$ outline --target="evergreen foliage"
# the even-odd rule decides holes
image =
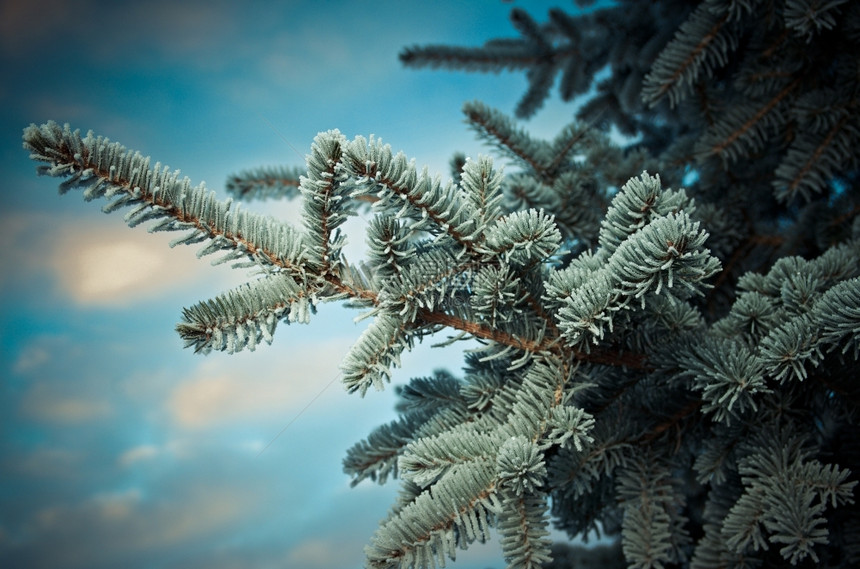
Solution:
[[[855,494],[860,462],[858,430],[860,323],[860,4],[839,0],[667,0],[659,2],[623,2],[573,17],[555,9],[543,26],[517,8],[510,15],[521,38],[493,40],[478,48],[435,46],[407,48],[400,56],[406,64],[488,71],[524,69],[530,84],[515,113],[523,118],[536,112],[557,75],[564,100],[597,90],[552,142],[536,140],[502,112],[473,101],[463,105],[468,125],[519,168],[503,177],[489,157],[453,157],[454,179],[446,184],[374,137],[348,139],[336,130],[317,135],[303,171],[261,168],[230,179],[230,193],[241,199],[300,196],[304,214],[301,228],[247,212],[114,142],[50,122],[25,128],[24,143],[43,174],[65,178],[60,189],[82,188],[85,199],[107,198],[106,212],[124,208],[128,225],[183,232],[173,243],[204,244],[200,252],[262,273],[247,285],[186,309],[177,331],[197,351],[250,349],[271,338],[277,323],[307,322],[319,302],[345,300],[373,320],[342,363],[344,385],[351,393],[384,388],[405,351],[441,329],[479,341],[481,348],[466,354],[462,376],[440,371],[400,387],[399,419],[378,428],[348,451],[343,466],[352,481],[401,479],[401,493],[366,548],[366,567],[438,567],[495,528],[510,568],[564,567],[593,560],[606,566],[719,568],[803,566],[850,567],[860,563],[860,521]],[[361,208],[370,210],[367,260],[352,265],[343,257],[342,223]],[[584,550],[549,543],[550,524],[576,538],[597,530],[617,545]],[[624,149],[612,145],[606,132],[611,125],[637,139]]]

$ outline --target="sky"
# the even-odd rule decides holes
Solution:
[[[120,214],[106,215],[75,193],[58,196],[56,179],[38,177],[20,141],[23,127],[52,120],[108,137],[174,168],[225,197],[223,185],[229,174],[265,165],[301,165],[316,132],[337,128],[349,138],[374,134],[447,180],[452,153],[492,154],[463,123],[461,104],[476,99],[511,114],[527,83],[521,73],[484,74],[403,68],[396,57],[403,47],[416,44],[479,45],[491,38],[517,36],[507,16],[514,5],[525,8],[540,22],[554,4],[573,11],[572,2],[433,1],[191,1],[0,0],[0,338],[0,568],[259,569],[290,567],[337,569],[362,566],[364,547],[395,497],[397,480],[381,487],[368,480],[352,489],[341,465],[345,452],[377,426],[394,419],[394,387],[362,397],[347,394],[338,381],[338,363],[367,324],[353,322],[357,314],[337,305],[323,305],[309,325],[280,326],[271,346],[262,345],[253,353],[198,355],[184,348],[174,329],[182,309],[247,281],[250,274],[196,259],[196,247],[167,247],[173,236],[127,228]],[[393,384],[443,368],[460,373],[461,349],[431,349],[427,342],[405,356]],[[537,116],[521,125],[538,137],[553,137],[572,117],[573,110],[554,94]],[[504,567],[497,540],[458,556],[454,569]],[[261,202],[246,207],[297,223],[297,203]],[[348,259],[361,256],[363,217],[349,225]]]

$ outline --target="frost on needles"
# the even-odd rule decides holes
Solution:
[[[702,2],[627,2],[574,17],[554,9],[546,26],[515,9],[511,17],[522,39],[492,41],[480,48],[408,48],[404,63],[484,70],[525,69],[531,85],[516,112],[535,113],[558,72],[563,98],[583,92],[605,62],[612,72],[580,112],[552,141],[537,140],[505,114],[474,100],[462,108],[470,127],[514,166],[505,176],[490,157],[454,157],[453,181],[443,181],[375,137],[350,139],[334,129],[316,136],[303,169],[265,168],[231,177],[227,188],[236,199],[298,198],[303,221],[296,227],[241,208],[119,144],[51,122],[25,128],[24,143],[42,174],[63,178],[61,192],[80,188],[86,200],[104,198],[106,211],[123,210],[128,225],[179,233],[174,241],[253,273],[247,284],[185,309],[177,331],[195,351],[241,351],[271,341],[277,324],[308,323],[320,302],[343,301],[371,320],[342,363],[344,387],[352,393],[385,388],[408,349],[432,334],[477,341],[478,348],[466,352],[460,375],[440,370],[397,387],[399,419],[379,427],[347,451],[343,468],[355,484],[399,478],[400,494],[366,547],[366,567],[444,567],[462,549],[495,536],[510,568],[565,567],[577,560],[640,568],[849,567],[860,564],[860,518],[856,506],[860,331],[860,205],[858,194],[860,9],[855,3],[790,0],[776,3],[707,0]],[[360,263],[344,257],[343,221],[360,211],[368,213],[366,259]],[[548,538],[551,525],[574,538],[599,533],[614,541],[617,551],[553,545]],[[612,144],[603,130],[611,126],[640,138],[624,150]]]

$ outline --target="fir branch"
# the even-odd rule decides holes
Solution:
[[[431,178],[425,169],[419,174],[402,153],[393,154],[390,147],[371,137],[369,141],[359,136],[347,145],[344,156],[344,164],[350,174],[356,177],[358,188],[354,190],[353,197],[375,193],[380,200],[373,205],[379,211],[389,211],[398,217],[414,219],[409,229],[413,231],[429,231],[437,235],[441,233],[450,237],[467,252],[474,253],[476,249],[476,233],[474,211],[452,185],[443,186],[438,178]]]
[[[491,327],[451,314],[440,312],[433,312],[421,309],[417,320],[427,324],[448,327],[465,332],[475,337],[487,340],[532,354],[549,353],[557,350],[557,338],[547,334],[542,340],[531,339],[507,332],[497,327]],[[613,366],[619,366],[634,369],[650,369],[645,355],[633,352],[621,352],[610,347],[604,348],[597,347],[586,350],[573,349],[572,353],[577,360]]]
[[[407,322],[414,322],[421,311],[437,311],[444,310],[447,304],[462,295],[467,287],[468,278],[465,276],[475,264],[467,258],[457,260],[451,251],[441,247],[425,249],[413,255],[408,264],[400,268],[397,274],[387,279],[382,283],[379,295],[379,308],[398,314]]]
[[[727,114],[726,118],[716,124],[702,139],[697,146],[697,152],[701,157],[720,156],[726,164],[735,161],[740,154],[739,145],[744,144],[748,147],[748,151],[753,151],[763,145],[766,138],[765,133],[766,128],[778,125],[781,119],[772,113],[800,84],[801,78],[797,77],[768,100],[761,102],[759,107],[755,107],[751,104],[745,105]]]
[[[537,353],[549,350],[553,343],[552,339],[539,340],[519,337],[509,333],[458,317],[454,315],[438,312],[433,312],[421,309],[419,313],[419,319],[424,322],[449,327],[466,332],[471,335],[528,352]]]
[[[224,189],[235,198],[241,200],[291,199],[297,196],[301,176],[305,172],[302,167],[272,166],[243,171],[229,177]]]
[[[583,147],[587,148],[606,143],[601,135],[591,128],[576,124],[569,124],[558,133],[552,142],[550,153],[551,160],[546,167],[547,178],[556,178],[557,173],[568,167],[573,158],[573,154]],[[592,125],[598,121],[594,120],[589,124]]]
[[[664,459],[651,455],[647,451],[620,469],[617,479],[617,493],[624,509],[624,516],[622,524],[622,547],[630,566],[640,568],[660,568],[667,564],[679,563],[685,556],[683,550],[689,542],[689,536],[684,526],[686,521],[683,516],[677,513],[683,506],[683,500],[672,483],[672,477]]]
[[[581,409],[565,405],[560,405],[552,408],[548,425],[550,430],[545,437],[550,444],[565,448],[572,439],[575,450],[582,452],[585,445],[594,441],[593,437],[587,433],[594,427],[595,421],[591,415]]]
[[[341,365],[343,375],[342,380],[345,387],[351,393],[357,391],[363,396],[372,384],[379,391],[384,388],[383,379],[390,380],[391,368],[399,365],[402,351],[413,346],[409,326],[393,315],[383,313],[378,315],[349,351]]]
[[[774,328],[780,324],[780,314],[776,300],[757,291],[747,291],[739,295],[730,312],[724,319],[714,324],[713,330],[717,331],[724,337],[729,338],[736,335],[757,343]]]
[[[533,67],[527,71],[526,77],[529,83],[528,89],[516,106],[515,111],[516,116],[524,117],[528,117],[534,114],[541,106],[548,96],[554,81],[556,69],[551,60],[540,65]]]
[[[814,193],[823,193],[836,170],[844,162],[847,149],[860,141],[856,126],[849,128],[850,114],[844,114],[829,130],[823,137],[802,136],[797,139],[787,151],[784,159],[775,172],[775,178],[773,182],[776,198],[790,203],[798,194],[806,201],[810,201]]]
[[[638,230],[646,226],[655,217],[683,211],[690,215],[694,214],[696,209],[693,200],[688,197],[683,189],[676,191],[662,188],[660,175],[652,176],[643,170],[639,178],[632,178],[625,183],[613,199],[600,225],[599,242],[606,254],[613,254],[619,245]]]
[[[538,445],[528,438],[521,435],[511,437],[504,441],[498,449],[497,462],[497,470],[500,487],[518,497],[533,493],[544,484],[546,469],[542,452]]]
[[[434,483],[453,467],[476,460],[495,459],[501,442],[492,432],[479,437],[472,436],[476,428],[472,425],[459,425],[434,436],[425,436],[407,445],[398,461],[398,468],[404,478],[422,487],[427,487]]]
[[[668,95],[671,107],[677,105],[699,79],[699,75],[703,72],[710,77],[714,68],[725,64],[728,53],[736,47],[736,40],[724,30],[728,19],[728,13],[714,15],[708,2],[702,2],[681,26],[673,39],[660,54],[645,78],[642,94],[642,99],[653,108],[663,97]]]
[[[493,226],[489,227],[486,233],[486,244],[495,254],[504,258],[506,262],[519,266],[526,266],[543,261],[555,253],[561,244],[561,235],[556,226],[553,218],[542,211],[529,210],[524,212],[515,212],[497,220]]]
[[[24,131],[24,146],[31,151],[31,159],[46,163],[38,169],[40,174],[69,178],[60,185],[62,193],[74,187],[82,187],[85,200],[90,200],[100,196],[114,200],[104,207],[108,212],[124,207],[134,208],[125,216],[130,226],[146,221],[159,220],[150,231],[174,230],[188,232],[173,243],[195,243],[212,240],[205,252],[228,251],[231,255],[244,257],[268,269],[285,270],[298,278],[303,279],[304,245],[302,236],[291,228],[270,218],[231,208],[231,202],[219,202],[201,186],[192,187],[188,178],[180,179],[178,174],[157,163],[150,169],[150,159],[102,137],[95,137],[90,131],[84,139],[67,124],[63,127],[52,121],[40,126],[32,125]]]
[[[559,195],[542,182],[527,174],[512,174],[505,179],[503,187],[503,193],[505,200],[505,210],[513,212],[531,209],[557,212],[562,211],[562,204]]]
[[[686,291],[699,292],[697,286],[703,285],[702,281],[714,275],[720,269],[720,263],[703,245],[708,236],[707,232],[699,229],[699,222],[692,222],[685,212],[658,217],[619,246],[609,259],[610,270],[622,294],[644,299],[644,293],[651,291],[659,295],[665,279],[666,286],[671,289],[676,284],[682,285]]]
[[[501,186],[503,177],[501,172],[493,169],[493,162],[491,158],[479,155],[477,160],[465,160],[461,172],[459,185],[465,192],[476,214],[476,219],[480,228],[485,228],[497,220],[502,214],[501,204],[503,197]]]
[[[454,429],[464,421],[467,402],[460,392],[460,381],[444,373],[438,372],[431,378],[417,378],[398,391],[402,401],[396,407],[401,416],[390,423],[381,425],[372,431],[366,440],[361,441],[349,449],[343,463],[344,472],[353,477],[351,484],[355,485],[367,478],[384,483],[389,476],[396,477],[398,473],[398,462],[409,443]]]
[[[745,483],[744,493],[727,514],[722,530],[728,546],[736,552],[741,553],[750,546],[755,549],[768,549],[762,530],[771,534],[768,541],[786,544],[780,550],[781,556],[793,565],[807,557],[819,561],[813,546],[826,543],[828,531],[820,526],[826,522],[823,515],[828,497],[834,506],[838,502],[853,502],[853,489],[858,482],[847,482],[848,471],[824,465],[810,457],[806,439],[784,428],[759,433],[749,445],[749,454],[739,461],[739,471]]]
[[[632,443],[627,440],[627,433],[619,432],[607,432],[614,428],[609,422],[597,421],[593,433],[593,441],[586,445],[582,451],[569,447],[561,449],[548,465],[548,483],[561,498],[580,498],[592,492],[601,481],[611,481],[615,470],[620,466],[627,464]]]
[[[533,114],[545,100],[552,85],[556,71],[568,61],[567,67],[584,66],[579,57],[582,48],[573,41],[555,43],[552,26],[540,26],[524,11],[516,8],[511,11],[510,18],[513,24],[521,34],[522,38],[487,41],[481,48],[453,47],[439,45],[411,46],[400,52],[400,61],[407,67],[422,67],[460,69],[471,71],[497,72],[502,69],[526,69],[529,88],[517,105],[517,115],[526,118]],[[564,92],[569,99],[569,90]]]
[[[343,469],[346,474],[352,476],[351,485],[355,486],[363,480],[369,478],[384,485],[389,476],[396,477],[398,473],[398,458],[408,443],[413,440],[416,427],[414,415],[407,415],[399,419],[375,428],[366,439],[359,442],[349,449],[343,461]]]
[[[551,271],[545,280],[544,284],[545,292],[543,300],[548,303],[550,309],[558,310],[565,300],[572,296],[577,289],[587,282],[589,278],[604,266],[605,260],[602,255],[596,255],[591,251],[586,251],[570,261],[566,268]]]
[[[330,272],[336,272],[343,240],[340,236],[334,233],[354,211],[349,205],[351,189],[347,182],[347,173],[341,163],[346,139],[338,130],[317,134],[307,159],[307,176],[302,176],[300,186],[303,197],[304,214],[303,218],[307,243],[308,263],[320,274],[324,275]]]
[[[399,55],[399,59],[405,66],[419,68],[423,67],[457,69],[469,71],[498,72],[500,68],[514,70],[527,68],[536,61],[535,55],[525,52],[519,45],[495,43],[487,47],[466,48],[434,44],[423,46],[411,46],[403,49]]]
[[[397,277],[414,256],[416,252],[416,248],[412,242],[414,234],[393,216],[385,214],[381,214],[371,218],[368,224],[366,241],[368,248],[368,264],[373,270],[373,276],[377,283],[389,278]]]
[[[423,492],[391,518],[382,523],[366,550],[368,567],[381,569],[394,566],[422,568],[432,568],[445,565],[445,557],[455,558],[456,550],[476,541],[485,542],[489,536],[490,520],[500,506],[494,481],[494,467],[489,461],[477,460],[467,468],[462,467],[453,470],[430,489]],[[390,535],[398,535],[398,540],[391,540]]]
[[[763,377],[763,365],[752,351],[743,344],[730,339],[719,339],[705,336],[701,341],[690,345],[679,354],[678,360],[683,370],[682,375],[693,376],[693,388],[702,392],[703,412],[713,413],[716,421],[727,421],[757,410],[756,394],[769,392]]]
[[[806,314],[791,319],[774,329],[763,338],[759,345],[760,359],[770,375],[780,381],[791,379],[804,380],[808,375],[807,365],[817,366],[823,358],[818,341],[815,323]]]
[[[854,278],[838,283],[821,295],[815,302],[812,312],[819,324],[822,344],[827,344],[832,351],[844,344],[840,353],[844,354],[853,346],[853,354],[856,361],[860,352],[860,278]]]
[[[395,409],[401,412],[419,409],[425,410],[442,408],[459,405],[463,403],[460,391],[463,383],[445,370],[435,370],[433,376],[424,378],[420,377],[412,379],[408,384],[398,387],[396,391],[399,399]]]
[[[547,510],[546,497],[545,493],[530,494],[522,495],[508,491],[502,493],[503,513],[499,514],[498,529],[503,554],[508,564],[507,569],[541,569],[551,560]]]
[[[522,9],[514,8],[511,12],[510,19],[513,24],[522,35],[539,51],[545,54],[549,51],[551,44],[546,41],[545,33],[528,13]]]
[[[516,389],[510,412],[501,428],[504,438],[525,437],[540,447],[550,446],[544,442],[545,437],[551,429],[551,420],[554,409],[562,404],[564,389],[572,374],[571,368],[558,358],[550,356],[535,359],[524,375],[522,382]]]
[[[810,43],[816,35],[824,30],[832,30],[836,25],[836,20],[841,14],[840,6],[844,5],[849,0],[788,0],[785,7],[785,22],[787,30],[792,30],[796,35],[805,39],[806,43]]]
[[[287,275],[281,274],[262,278],[252,283],[247,283],[239,288],[183,310],[183,322],[177,325],[177,331],[185,342],[185,347],[193,347],[195,352],[209,353],[212,349],[232,353],[248,348],[252,352],[260,341],[272,342],[274,330],[279,321],[308,323],[313,304],[308,297],[308,292],[304,290]]]
[[[587,350],[589,342],[596,344],[604,337],[607,327],[611,332],[614,313],[619,309],[614,304],[617,299],[610,275],[604,270],[598,270],[588,277],[582,285],[575,289],[575,293],[563,298],[563,304],[557,315],[559,329],[569,345]]]
[[[630,2],[573,19],[554,9],[543,26],[518,9],[511,13],[520,38],[489,41],[482,48],[405,50],[404,63],[486,70],[524,69],[529,85],[516,113],[530,114],[542,104],[557,70],[563,99],[587,90],[603,67],[611,72],[579,114],[639,138],[630,148],[618,148],[596,131],[570,124],[551,142],[536,140],[505,115],[476,102],[463,106],[471,126],[520,170],[504,177],[487,157],[452,161],[456,183],[445,185],[375,138],[347,140],[334,131],[317,136],[301,184],[304,217],[301,231],[243,211],[106,140],[78,136],[51,123],[25,131],[25,144],[44,173],[67,178],[60,191],[82,186],[85,199],[109,197],[106,212],[126,207],[129,226],[154,221],[153,230],[185,230],[176,243],[203,243],[199,254],[262,268],[263,278],[187,309],[179,330],[191,348],[236,351],[270,340],[277,322],[305,321],[317,302],[342,299],[374,319],[343,362],[345,387],[363,393],[390,380],[404,350],[443,328],[481,345],[466,354],[465,378],[439,372],[398,389],[397,420],[377,429],[347,452],[344,469],[354,482],[401,477],[401,492],[367,549],[368,567],[436,567],[497,527],[510,568],[549,566],[548,509],[557,528],[572,535],[596,529],[622,543],[628,566],[717,568],[814,563],[848,567],[856,556],[853,504],[857,466],[854,372],[860,348],[860,223],[858,216],[857,54],[860,43],[860,9],[848,2],[705,0],[696,4],[667,0],[656,3]],[[266,169],[231,180],[229,191],[245,197],[290,197],[299,171]],[[368,261],[351,266],[342,255],[342,221],[369,202]],[[653,171],[688,188],[671,191]]]
[[[489,266],[482,267],[476,274],[471,287],[473,296],[472,304],[476,315],[493,327],[502,322],[508,322],[522,313],[522,304],[530,295],[524,290],[520,279],[507,264],[502,263],[499,267]]]
[[[540,176],[546,171],[548,161],[546,157],[548,149],[546,145],[534,140],[523,130],[517,127],[507,116],[496,110],[489,107],[478,101],[464,103],[463,112],[466,116],[468,123],[477,133],[479,137],[492,144],[516,160],[524,162],[536,173]]]

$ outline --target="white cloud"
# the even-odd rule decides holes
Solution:
[[[43,253],[50,246],[50,237],[46,235],[45,228],[55,227],[54,219],[47,214],[32,212],[19,212],[0,214],[0,238],[5,246],[0,251],[0,262],[7,270],[0,271],[0,290],[4,289],[39,270],[44,268],[44,257]],[[8,270],[14,266],[16,270]]]
[[[184,247],[169,248],[169,242],[177,235],[172,233],[149,234],[144,228],[130,229],[124,225],[119,215],[108,218],[93,212],[82,218],[31,212],[16,212],[12,215],[0,215],[0,238],[9,245],[0,254],[4,265],[17,267],[18,271],[8,271],[0,277],[0,289],[16,286],[35,287],[46,273],[54,277],[62,294],[81,304],[117,306],[154,298],[190,285],[213,280],[224,286],[234,286],[244,278],[226,268],[213,268],[204,260],[197,260],[195,248]]]
[[[36,369],[47,363],[51,360],[51,352],[43,346],[37,345],[29,345],[24,347],[14,364],[12,369],[17,373],[25,373]]]
[[[153,463],[158,459],[166,459],[195,460],[208,451],[207,445],[211,445],[211,441],[205,441],[188,437],[171,439],[161,444],[143,444],[130,447],[121,453],[117,460],[117,464],[122,467],[138,469],[145,463]],[[224,446],[220,444],[219,449],[224,450]]]
[[[34,419],[53,423],[74,424],[84,423],[99,420],[114,414],[114,410],[108,399],[98,398],[89,398],[76,394],[64,394],[62,388],[43,382],[38,382],[27,391],[21,400],[20,409],[23,414]]]
[[[165,272],[166,259],[152,250],[151,246],[128,239],[116,242],[90,245],[80,252],[77,260],[73,263],[74,289],[80,299],[95,300],[118,296],[137,287],[141,287],[146,280]]]
[[[45,378],[63,376],[69,372],[69,363],[86,361],[88,357],[86,345],[69,334],[46,334],[29,337],[21,346],[17,357],[11,367],[14,373],[28,376],[31,381],[35,378]],[[76,388],[80,391],[80,385]]]
[[[381,46],[390,47],[383,41],[368,42],[364,50],[357,50],[350,40],[337,33],[320,34],[318,29],[330,26],[332,21],[326,16],[319,19],[310,14],[299,30],[285,30],[271,38],[266,39],[266,46],[258,46],[259,51],[256,55],[257,76],[271,79],[274,84],[294,89],[299,88],[317,92],[326,96],[337,95],[344,96],[343,88],[331,88],[343,82],[345,76],[349,75],[350,89],[345,90],[352,96],[356,87],[374,85],[378,78],[392,69],[397,70],[397,64]],[[363,70],[358,74],[352,73],[357,69]],[[301,77],[301,82],[297,84],[296,77]]]
[[[173,291],[200,276],[201,264],[205,270],[205,264],[196,260],[190,251],[177,248],[173,250],[166,246],[170,239],[162,235],[153,235],[140,231],[132,231],[125,227],[93,227],[85,221],[79,224],[67,226],[59,235],[50,262],[64,290],[75,300],[83,304],[124,304],[154,297],[167,291]]]
[[[332,540],[316,539],[309,539],[292,548],[287,555],[285,567],[321,568],[346,567],[355,564],[357,560],[353,551],[349,548],[343,547],[343,543]]]
[[[20,527],[22,538],[15,548],[28,567],[110,567],[127,566],[131,560],[144,558],[164,549],[211,538],[230,527],[240,527],[260,506],[260,494],[256,489],[240,488],[193,480],[171,490],[169,496],[152,496],[138,487],[97,493],[77,502],[52,505],[32,512]]]
[[[141,489],[133,488],[125,491],[109,493],[101,493],[96,495],[92,498],[92,502],[100,518],[110,522],[117,522],[125,520],[132,516],[140,504],[142,496]]]
[[[201,363],[191,379],[183,382],[171,391],[165,404],[171,419],[181,427],[193,429],[207,428],[238,421],[247,422],[262,418],[283,418],[285,413],[301,407],[338,377],[340,362],[355,338],[347,336],[289,346],[287,352],[277,350],[273,347],[235,355],[214,354]],[[297,332],[295,327],[288,332]]]
[[[133,465],[139,462],[143,462],[151,460],[161,454],[162,450],[157,445],[140,445],[131,448],[122,453],[117,461],[121,466],[126,467]]]

